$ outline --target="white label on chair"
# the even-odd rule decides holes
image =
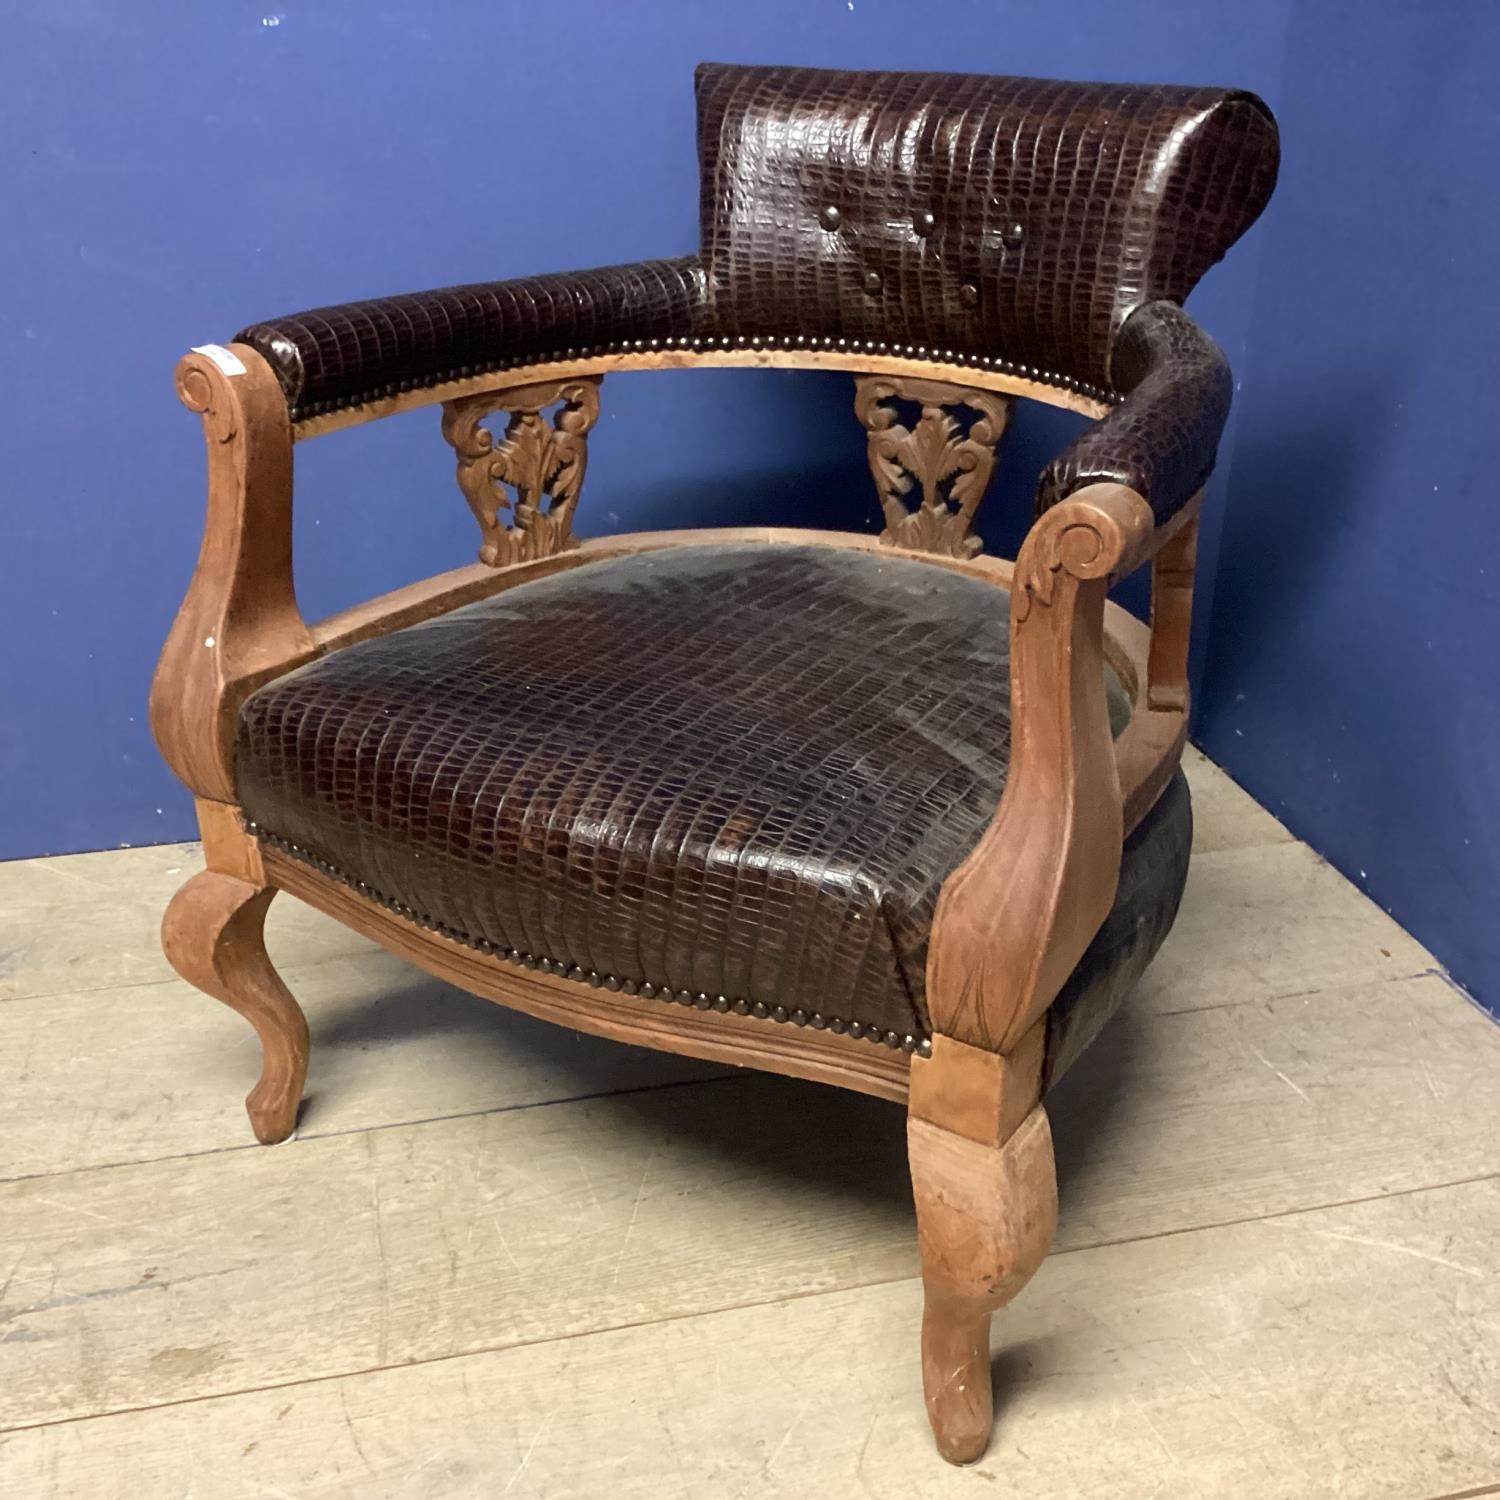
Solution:
[[[194,346],[192,351],[206,356],[227,376],[238,376],[246,373],[247,368],[239,358],[230,350],[218,344],[207,344],[202,346]]]

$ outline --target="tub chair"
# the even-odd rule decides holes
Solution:
[[[1180,304],[1266,205],[1278,169],[1278,131],[1264,103],[1241,91],[975,76],[706,65],[697,72],[702,242],[682,257],[381,298],[267,319],[182,358],[175,385],[207,435],[208,502],[201,556],[155,677],[151,717],[161,752],[195,797],[206,863],[169,904],[163,946],[179,973],[257,1028],[265,1062],[247,1111],[264,1143],[293,1131],[308,1061],[309,1028],[261,943],[267,905],[283,890],[474,995],[606,1038],[832,1084],[905,1104],[925,1309],[920,1345],[927,1408],[940,1452],[958,1463],[980,1456],[992,1423],[990,1318],[1038,1269],[1055,1229],[1057,1185],[1044,1095],[1140,975],[1172,924],[1187,871],[1192,815],[1179,765],[1188,713],[1187,658],[1198,511],[1233,389],[1224,356]],[[846,370],[884,525],[877,536],[777,526],[589,537],[582,483],[605,375],[707,366]],[[431,406],[480,534],[478,561],[314,623],[299,613],[292,573],[293,448],[332,432]],[[1058,405],[1092,420],[1039,477],[1034,520],[1014,561],[984,554],[974,523],[1015,400]],[[1150,566],[1149,627],[1106,599],[1115,581]]]

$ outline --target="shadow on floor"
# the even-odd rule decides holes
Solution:
[[[909,1219],[912,1213],[903,1110],[884,1101],[814,1083],[732,1068],[683,1088],[680,1080],[637,1082],[643,1071],[628,1062],[642,1050],[589,1036],[494,1005],[437,981],[424,979],[339,1005],[335,1013],[312,1017],[314,1051],[383,1049],[422,1037],[444,1036],[472,1056],[476,1051],[554,1077],[557,1101],[591,1098],[612,1113],[617,1131],[638,1137],[643,1153],[664,1136],[699,1159],[694,1168],[717,1176],[755,1174],[781,1178],[787,1189],[825,1196],[831,1205],[856,1205]],[[1089,1169],[1090,1141],[1107,1130],[1138,1070],[1139,1032],[1127,1024],[1112,1023],[1046,1100],[1054,1133],[1060,1196],[1065,1215],[1070,1183]],[[319,1100],[314,1092],[305,1101],[300,1128],[316,1130]]]

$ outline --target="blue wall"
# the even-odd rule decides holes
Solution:
[[[200,434],[171,393],[171,368],[182,350],[276,311],[381,292],[688,251],[697,239],[691,67],[702,58],[1236,83],[1261,91],[1282,116],[1288,161],[1268,218],[1194,296],[1192,308],[1231,353],[1242,386],[1204,528],[1201,732],[1212,754],[1420,935],[1491,1004],[1500,988],[1492,916],[1500,895],[1500,677],[1490,656],[1500,623],[1490,486],[1496,351],[1492,281],[1496,125],[1485,76],[1500,43],[1500,8],[1484,0],[1414,6],[1395,0],[1133,0],[947,2],[941,27],[904,0],[759,0],[754,4],[403,0],[175,4],[168,0],[1,0],[0,357],[8,379],[0,426],[6,542],[0,564],[0,858],[188,837],[190,804],[157,758],[144,721],[149,672],[193,564],[203,512]],[[837,376],[719,373],[611,378],[593,448],[582,530],[775,520],[870,526],[875,520],[847,381]],[[299,587],[310,616],[470,558],[475,540],[431,411],[299,447]],[[1024,525],[1031,480],[1072,419],[1033,412],[1014,435],[986,529],[1004,543]]]
[[[319,303],[461,281],[686,252],[697,243],[692,67],[703,58],[1243,82],[1275,96],[1286,6],[1263,7],[1248,31],[1225,24],[1233,5],[1072,0],[1064,25],[1049,4],[948,4],[937,28],[903,0],[765,0],[750,4],[409,0],[222,0],[191,6],[168,0],[0,0],[0,206],[0,364],[8,377],[0,424],[6,534],[0,564],[0,858],[190,836],[190,803],[157,757],[144,720],[148,678],[195,557],[202,520],[202,437],[171,391],[174,361],[190,344],[226,339],[248,320]],[[873,524],[870,489],[845,377],[716,372],[612,378],[593,448],[580,530],[764,520]],[[312,615],[473,557],[475,538],[431,410],[298,447],[299,591]],[[1067,419],[1049,413],[1024,425],[1008,455],[1009,496],[991,498],[996,539],[1015,534],[1037,469],[1067,432]],[[1194,306],[1234,354],[1248,334],[1254,250],[1214,272]]]
[[[1214,758],[1427,944],[1492,1011],[1500,1007],[1500,339],[1495,252],[1500,239],[1500,115],[1494,96],[1500,10],[1493,0],[1451,0],[1424,5],[1359,3],[1296,6],[1277,103],[1286,151],[1281,181],[1264,227],[1248,354],[1239,367],[1238,438],[1228,453],[1227,500],[1200,711],[1201,740]]]

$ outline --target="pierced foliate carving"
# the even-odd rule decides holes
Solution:
[[[479,523],[483,539],[479,560],[495,567],[547,557],[578,546],[571,521],[586,469],[587,435],[599,415],[598,377],[580,377],[475,394],[444,403],[442,433],[458,455],[457,480]],[[480,423],[501,409],[511,414],[504,435],[499,441]],[[550,422],[543,412],[558,407]]]
[[[1003,395],[926,379],[866,376],[856,378],[855,410],[868,432],[868,456],[887,524],[879,539],[887,544],[959,558],[972,557],[982,550],[982,541],[972,531],[972,521],[995,468],[995,451],[1007,424],[1011,399]],[[909,427],[903,421],[902,406],[920,412]],[[906,503],[912,492],[919,492],[915,508]]]

